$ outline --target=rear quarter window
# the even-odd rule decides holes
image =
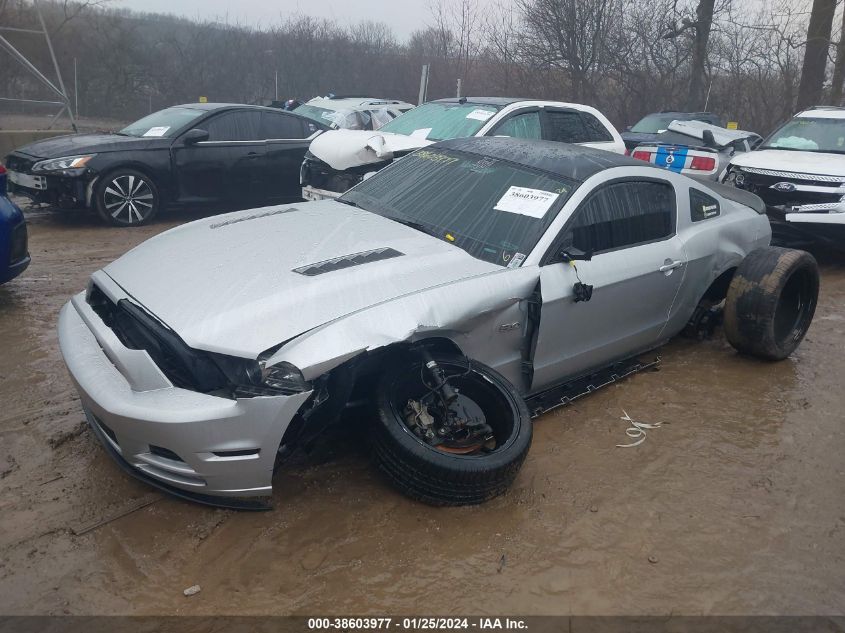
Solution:
[[[694,189],[690,189],[690,209],[692,222],[698,222],[720,216],[720,202],[713,197],[698,190]]]

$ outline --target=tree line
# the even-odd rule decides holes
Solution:
[[[417,103],[422,64],[430,64],[429,99],[454,96],[460,78],[463,95],[512,96],[580,102],[596,106],[621,128],[649,112],[667,109],[710,110],[764,135],[799,107],[824,102],[840,104],[845,73],[845,40],[831,27],[839,10],[834,0],[766,0],[504,0],[492,7],[474,0],[432,0],[428,24],[401,42],[387,24],[367,19],[349,27],[327,19],[298,14],[280,18],[277,23],[246,27],[231,16],[224,20],[196,20],[112,8],[106,0],[41,0],[40,4],[72,102],[78,101],[81,115],[130,120],[169,105],[197,101],[200,96],[219,102],[267,103],[276,97],[305,99],[329,93],[398,98]],[[25,68],[0,49],[0,97],[51,98]],[[5,30],[2,34],[50,78],[54,75],[45,41],[36,35]],[[31,0],[0,0],[0,25],[22,29],[40,28]]]

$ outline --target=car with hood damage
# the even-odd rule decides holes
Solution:
[[[333,199],[398,158],[438,141],[475,136],[504,136],[528,139],[541,139],[578,144],[619,153],[626,151],[621,136],[604,115],[594,108],[580,104],[508,98],[463,97],[428,102],[384,125],[375,133],[364,131],[337,130],[323,135],[312,142],[302,164],[300,178],[303,198],[307,200]]]
[[[376,130],[402,114],[414,108],[412,104],[396,100],[356,96],[331,95],[324,97],[316,97],[294,109],[297,114],[308,118],[331,129]]]
[[[731,161],[723,177],[723,182],[756,194],[766,202],[776,244],[803,246],[811,244],[821,244],[839,251],[845,251],[845,108],[830,106],[816,106],[800,112],[770,135],[755,151],[735,156]]]
[[[665,132],[658,134],[656,141],[638,144],[631,153],[632,157],[683,174],[717,180],[733,156],[752,150],[763,141],[760,136],[752,132],[724,128],[700,121],[672,121]]]
[[[336,199],[241,211],[189,223],[152,238],[92,275],[88,287],[62,308],[58,325],[61,350],[93,432],[125,471],[171,493],[202,502],[241,508],[267,508],[275,468],[334,424],[362,423],[358,429],[371,440],[376,467],[398,488],[415,499],[438,505],[476,504],[504,492],[517,475],[531,444],[532,417],[652,363],[640,358],[686,328],[712,329],[722,305],[727,338],[741,352],[772,360],[785,358],[798,346],[812,318],[819,289],[816,261],[805,252],[769,247],[770,230],[761,201],[749,192],[676,174],[618,154],[568,144],[507,138],[468,138],[442,142],[406,156]]]

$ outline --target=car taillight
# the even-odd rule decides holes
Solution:
[[[0,175],[5,174],[7,171],[4,165],[0,164]]]
[[[641,150],[635,150],[631,156],[635,159],[642,160],[650,163],[650,159],[652,152]]]
[[[715,158],[711,157],[699,156],[694,156],[689,167],[694,170],[708,171],[712,171],[716,166],[716,162]]]

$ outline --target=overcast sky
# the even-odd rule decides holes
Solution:
[[[256,25],[278,23],[281,17],[297,13],[332,18],[345,26],[369,19],[387,23],[399,39],[404,40],[415,30],[424,26],[430,21],[429,0],[114,0],[109,6],[127,8],[138,11],[175,14],[190,18],[223,19],[228,15],[229,21]],[[491,5],[494,0],[480,0],[479,6]]]

